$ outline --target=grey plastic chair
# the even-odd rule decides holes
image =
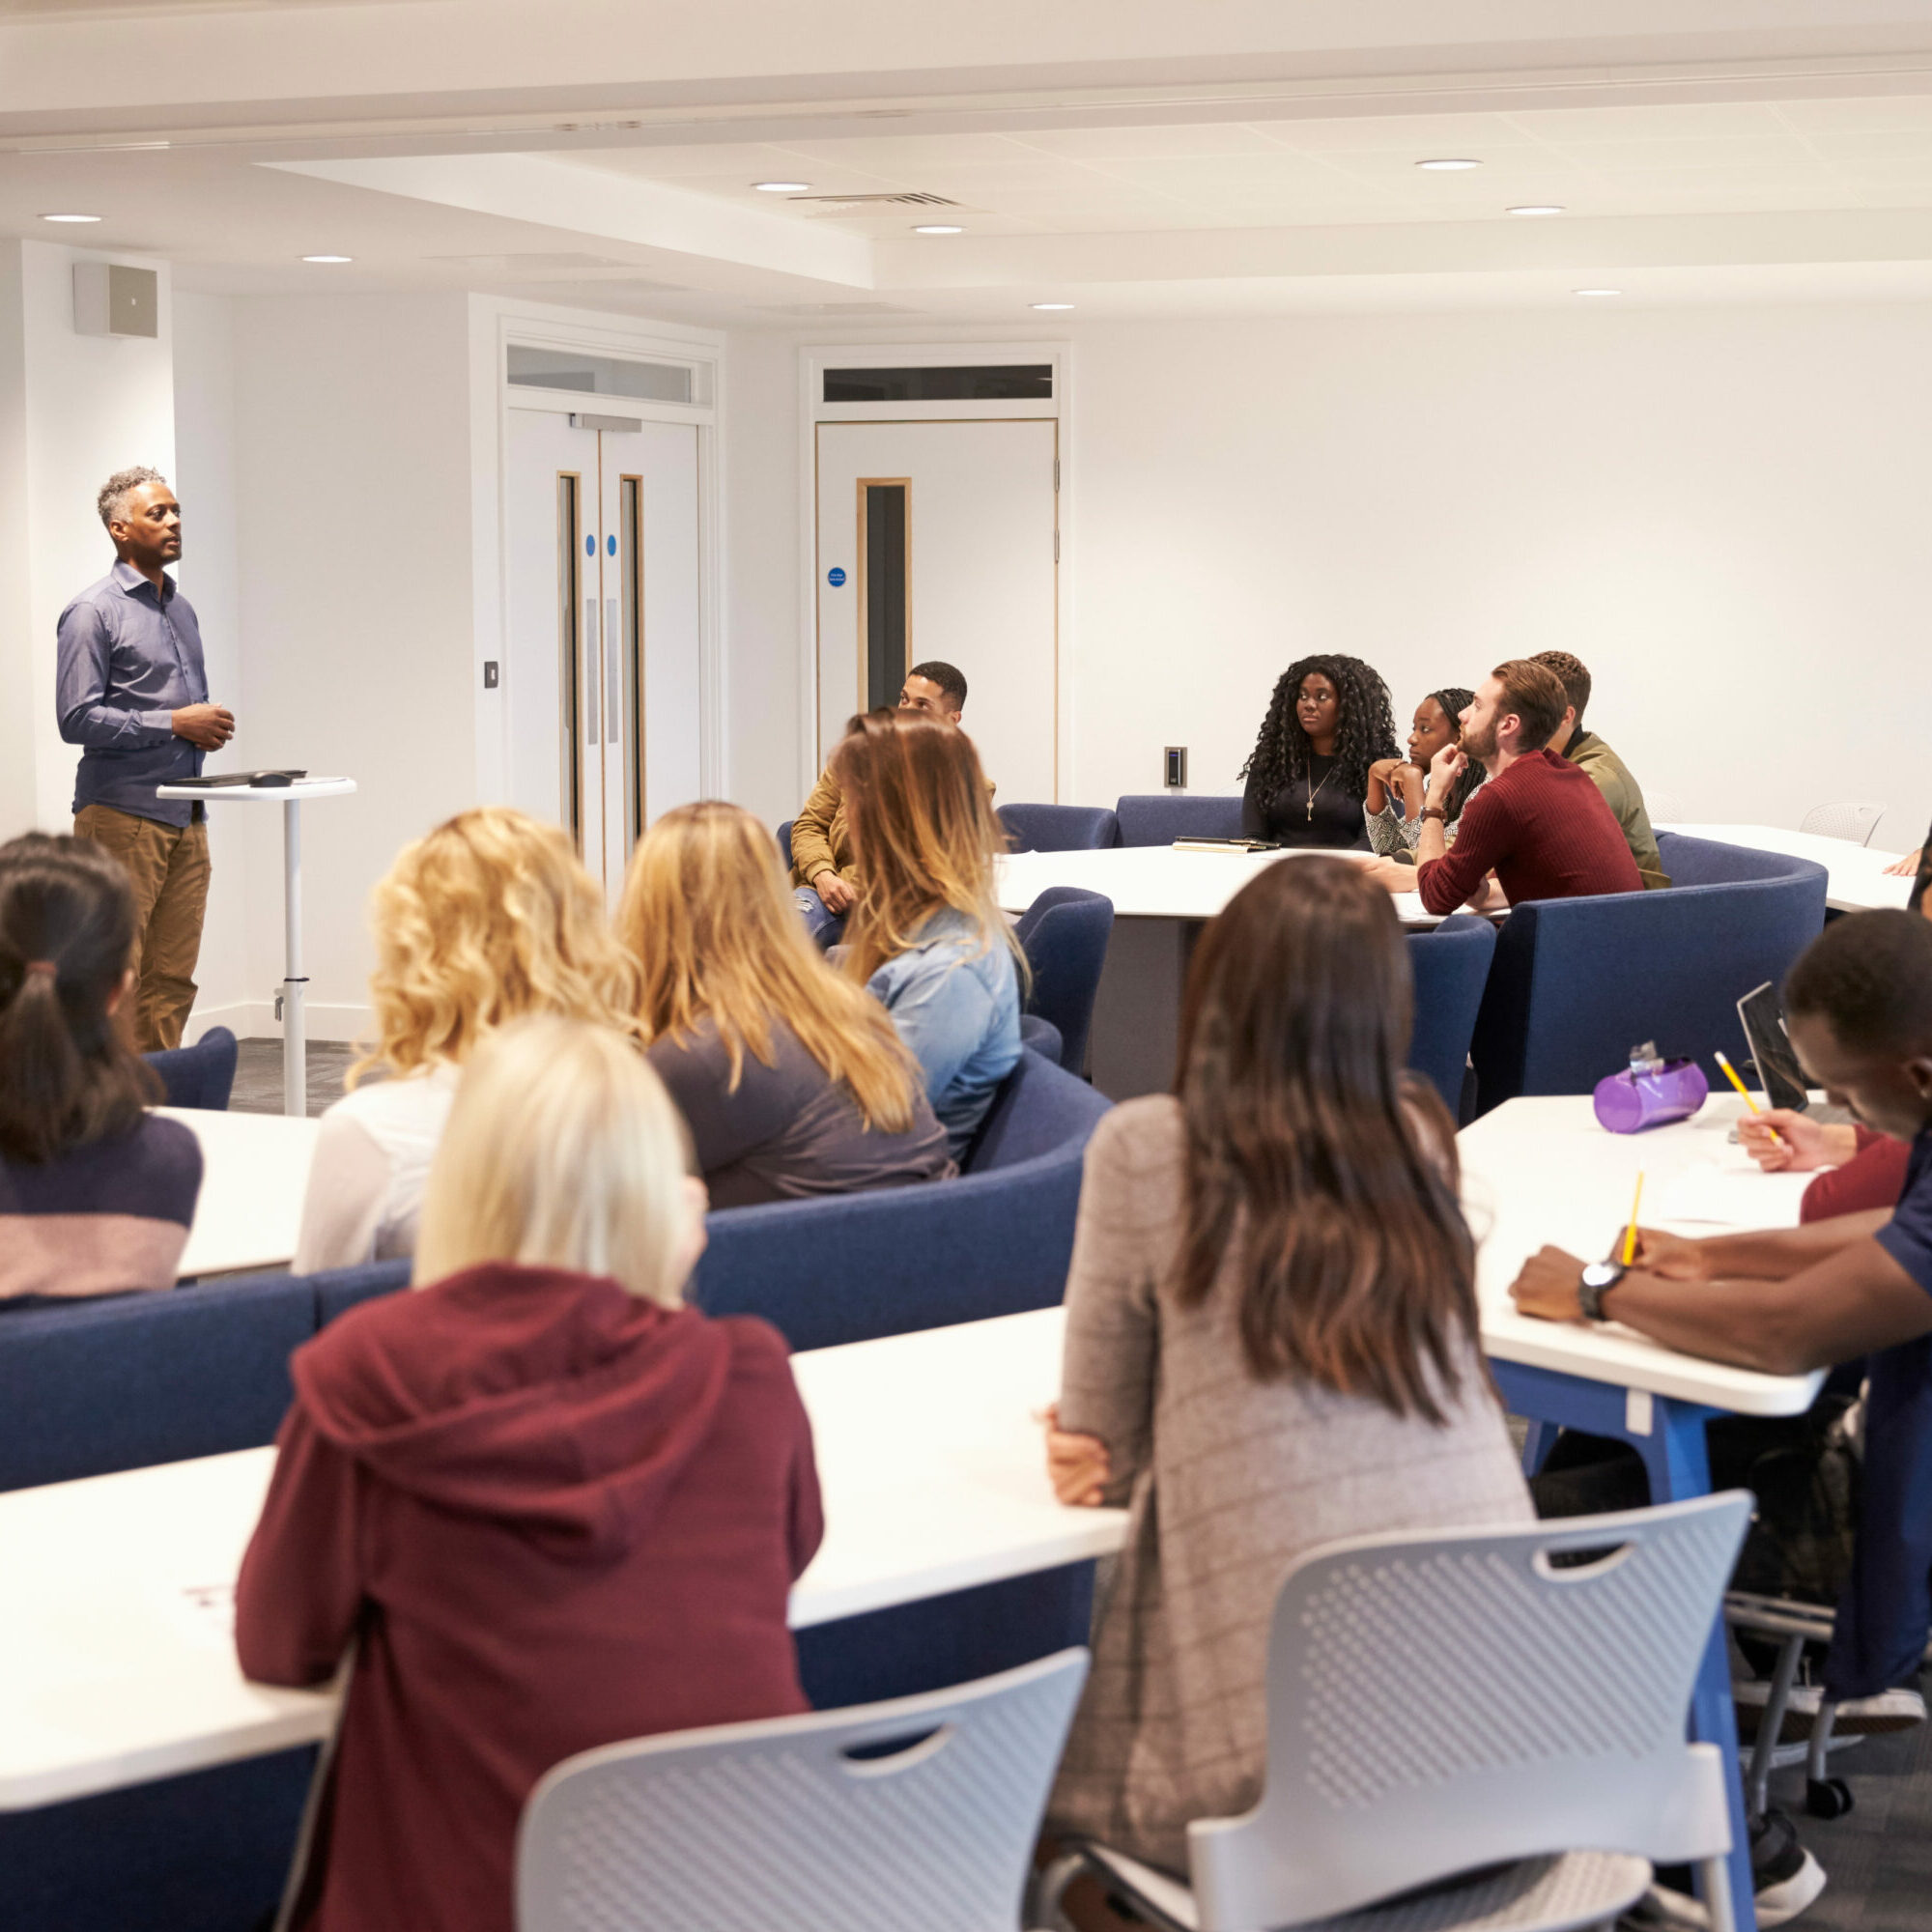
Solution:
[[[1498,1530],[1365,1537],[1328,1546],[1300,1561],[1283,1583],[1270,1632],[1266,1787],[1253,1812],[1189,1824],[1192,1886],[1094,1844],[1057,1864],[1042,1886],[1042,1918],[1084,1861],[1155,1924],[1196,1932],[1322,1926],[1348,1913],[1350,1932],[1441,1932],[1473,1927],[1537,1932],[1607,1923],[1646,1890],[1651,1861],[1697,1864],[1714,1932],[1732,1932],[1728,1816],[1721,1752],[1684,1738],[1691,1690],[1747,1520],[1751,1497],[1739,1491],[1651,1509]],[[1558,1568],[1551,1555],[1606,1551],[1596,1560]]]
[[[1874,802],[1841,801],[1817,805],[1807,810],[1801,822],[1800,832],[1848,840],[1861,846],[1868,844],[1887,809],[1884,804]]]
[[[1015,1932],[1040,1818],[1087,1669],[1088,1652],[1077,1648],[961,1688],[822,1714],[693,1731],[584,1751],[551,1770],[530,1797],[519,1830],[517,1932]]]

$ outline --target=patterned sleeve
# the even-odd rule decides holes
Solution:
[[[1385,787],[1385,805],[1380,812],[1371,813],[1364,810],[1365,822],[1373,850],[1381,857],[1397,857],[1406,852],[1413,852],[1418,841],[1420,818],[1411,821],[1399,815],[1388,799]]]

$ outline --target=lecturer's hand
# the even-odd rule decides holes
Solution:
[[[829,869],[818,874],[811,883],[827,909],[834,914],[842,914],[848,911],[857,899],[854,890],[836,870]]]
[[[1905,855],[1885,868],[1886,875],[1912,876],[1916,874],[1920,865],[1924,847]]]
[[[221,750],[235,734],[234,715],[225,708],[210,703],[201,703],[173,710],[171,717],[171,727],[174,734],[204,751]]]

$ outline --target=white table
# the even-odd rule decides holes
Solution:
[[[156,797],[196,800],[206,804],[242,802],[280,804],[283,808],[285,877],[285,976],[281,1000],[284,1048],[284,1113],[293,1116],[307,1115],[305,1054],[305,993],[307,979],[301,968],[300,807],[306,800],[354,794],[357,784],[347,778],[308,778],[281,786],[162,785],[156,788]]]
[[[1794,1415],[1808,1407],[1823,1380],[1821,1375],[1775,1376],[1681,1355],[1621,1326],[1541,1321],[1516,1313],[1506,1293],[1525,1258],[1547,1241],[1586,1259],[1607,1253],[1628,1222],[1637,1170],[1645,1172],[1642,1219],[1649,1225],[1706,1235],[1726,1227],[1793,1225],[1808,1176],[1763,1176],[1727,1138],[1744,1103],[1729,1094],[1712,1097],[1691,1121],[1632,1136],[1612,1136],[1596,1124],[1588,1096],[1530,1097],[1508,1101],[1460,1134],[1465,1208],[1479,1239],[1478,1290],[1484,1349],[1508,1407],[1533,1422],[1528,1455],[1532,1463],[1560,1425],[1629,1441],[1644,1461],[1654,1502],[1705,1494],[1711,1487],[1704,1426],[1717,1414]],[[1725,1641],[1720,1624],[1711,1634],[1693,1691],[1690,1729],[1694,1740],[1716,1743],[1725,1757],[1733,1834],[1731,1880],[1740,1932],[1756,1932]]]
[[[309,1170],[321,1122],[305,1118],[164,1107],[154,1110],[185,1124],[198,1136],[204,1159],[203,1179],[188,1238],[178,1269],[183,1279],[287,1264],[295,1255]]]
[[[332,1694],[257,1687],[242,1679],[233,1655],[231,1589],[273,1463],[264,1448],[0,1495],[0,1810],[29,1808],[280,1749],[323,1737],[333,1719]],[[1123,1512],[1064,1508],[1051,1497],[1036,1413],[1058,1393],[1062,1316],[1058,1309],[800,1354],[793,1365],[812,1420],[826,1510],[827,1540],[792,1595],[791,1623],[802,1627],[1107,1554],[1122,1542]]]
[[[1850,840],[1762,825],[1687,824],[1658,825],[1655,830],[1752,848],[1774,854],[1809,860],[1829,870],[1827,906],[1840,912],[1905,907],[1914,882],[1910,875],[1888,875],[1885,869],[1902,855],[1862,847]]]
[[[1243,886],[1269,866],[1321,855],[1369,862],[1369,853],[1205,851],[1148,846],[1004,855],[999,862],[998,895],[1002,910],[1018,915],[1050,887],[1072,887],[1102,894],[1115,903],[1115,923],[1094,1013],[1090,1065],[1094,1087],[1115,1100],[1170,1089],[1178,1047],[1179,1015],[1188,961],[1204,923],[1217,915]],[[1410,927],[1429,928],[1439,923],[1413,894],[1392,895],[1398,918]]]

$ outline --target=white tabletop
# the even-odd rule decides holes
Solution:
[[[1518,1098],[1497,1107],[1460,1134],[1465,1208],[1479,1242],[1478,1280],[1484,1348],[1492,1357],[1752,1415],[1789,1415],[1807,1408],[1823,1379],[1820,1375],[1774,1376],[1683,1355],[1618,1324],[1555,1323],[1522,1316],[1511,1304],[1507,1292],[1526,1258],[1547,1242],[1587,1259],[1606,1254],[1629,1218],[1637,1171],[1645,1173],[1642,1221],[1695,1236],[1730,1227],[1796,1226],[1801,1197],[1812,1175],[1764,1175],[1728,1137],[1745,1104],[1728,1094],[1712,1096],[1693,1120],[1636,1135],[1611,1135],[1596,1122],[1588,1095]]]
[[[1172,846],[1140,846],[1085,850],[1007,854],[999,859],[998,896],[1003,911],[1022,913],[1042,891],[1065,885],[1102,894],[1113,900],[1117,918],[1159,918],[1204,920],[1215,917],[1248,881],[1268,865],[1314,856],[1343,857],[1368,863],[1373,854],[1308,850],[1259,852],[1179,849]],[[1418,894],[1392,895],[1397,914],[1406,925],[1432,926],[1439,921],[1424,909]]]
[[[278,786],[233,785],[213,787],[205,785],[182,784],[156,786],[156,796],[163,798],[185,798],[213,802],[246,800],[283,804],[316,798],[347,795],[357,791],[356,781],[345,778],[311,777]]]
[[[320,1127],[319,1121],[286,1116],[165,1107],[154,1110],[189,1125],[201,1143],[205,1173],[190,1233],[178,1269],[182,1279],[286,1264],[295,1254],[308,1175]]]
[[[1752,848],[1775,854],[1809,860],[1826,867],[1830,875],[1827,892],[1828,905],[1838,912],[1905,907],[1913,885],[1911,875],[1888,875],[1885,868],[1898,860],[1900,853],[1862,847],[1850,840],[1762,825],[1687,824],[1657,825],[1656,830]]]
[[[273,1690],[244,1682],[233,1658],[231,1588],[272,1467],[273,1450],[260,1449],[0,1494],[0,1810],[27,1808],[282,1748],[324,1736],[333,1716],[331,1693]],[[1062,1508],[1050,1494],[1036,1414],[1058,1391],[1062,1316],[1058,1309],[800,1354],[794,1368],[812,1420],[828,1526],[825,1543],[792,1595],[791,1621],[799,1627],[1108,1553],[1121,1547],[1123,1512]]]

